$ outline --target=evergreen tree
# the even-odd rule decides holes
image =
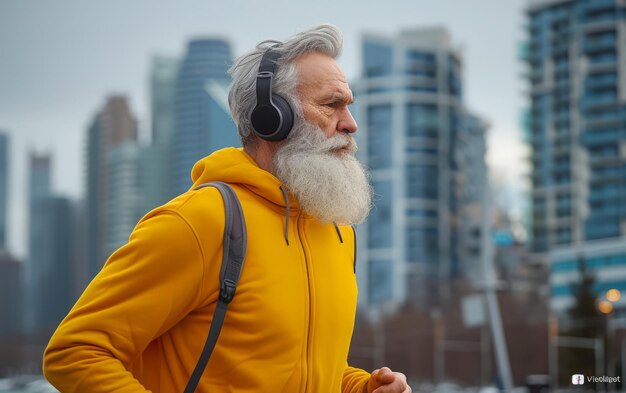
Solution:
[[[588,270],[584,258],[578,256],[578,263],[579,281],[572,284],[572,291],[575,301],[572,307],[567,312],[567,321],[563,321],[564,328],[560,334],[564,336],[594,339],[604,337],[604,319],[597,307],[597,294],[593,288],[596,281],[594,274]],[[594,375],[596,358],[592,349],[574,348],[560,348],[559,353],[559,373],[561,386],[570,386],[572,374]]]

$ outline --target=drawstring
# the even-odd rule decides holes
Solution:
[[[284,233],[286,244],[289,245],[288,234],[289,221],[290,213],[290,207],[289,200],[287,192],[287,190],[281,184],[280,189],[282,192],[285,201],[286,207],[285,229],[285,233]]]
[[[286,207],[285,228],[284,236],[287,245],[289,245],[288,234],[289,223],[290,213],[290,205],[287,191],[285,187],[282,185],[279,187],[283,195],[285,202]],[[342,235],[339,227],[337,223],[333,223],[341,243],[344,243]]]
[[[343,240],[341,232],[338,225],[336,224],[338,223],[333,223],[337,232],[337,233],[339,237],[340,242],[343,243]]]

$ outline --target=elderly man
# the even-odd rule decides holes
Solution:
[[[354,323],[357,293],[354,271],[355,235],[351,225],[365,220],[371,206],[371,192],[366,173],[354,157],[356,145],[351,135],[358,129],[348,107],[354,98],[343,73],[335,61],[341,50],[342,36],[334,26],[323,25],[304,32],[284,43],[265,42],[236,61],[230,71],[234,79],[228,100],[243,143],[243,149],[225,148],[199,161],[192,170],[194,186],[187,192],[144,216],[126,244],[113,254],[52,337],[44,357],[45,376],[62,392],[182,392],[200,355],[218,303],[224,228],[227,216],[220,193],[214,188],[197,186],[216,181],[230,184],[241,204],[247,230],[247,250],[240,280],[214,349],[197,387],[199,392],[410,392],[405,376],[382,367],[371,374],[346,364]]]

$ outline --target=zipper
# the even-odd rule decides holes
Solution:
[[[309,366],[311,362],[310,355],[310,346],[312,330],[313,308],[312,304],[313,298],[312,300],[311,281],[309,263],[303,239],[304,237],[304,229],[301,218],[302,214],[300,213],[297,219],[297,228],[298,236],[304,257],[306,272],[308,296],[308,309],[309,315],[307,327],[306,354],[306,375],[304,392],[309,391],[309,383],[310,379],[309,377],[310,373]]]

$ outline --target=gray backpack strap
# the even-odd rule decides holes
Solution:
[[[245,221],[240,203],[234,191],[228,184],[220,182],[213,182],[200,185],[195,190],[207,187],[215,187],[220,193],[223,199],[225,210],[225,225],[223,243],[223,255],[220,273],[220,288],[218,300],[206,341],[200,357],[183,393],[194,393],[218,339],[225,317],[228,305],[234,297],[237,284],[239,280],[246,253],[247,237]]]

